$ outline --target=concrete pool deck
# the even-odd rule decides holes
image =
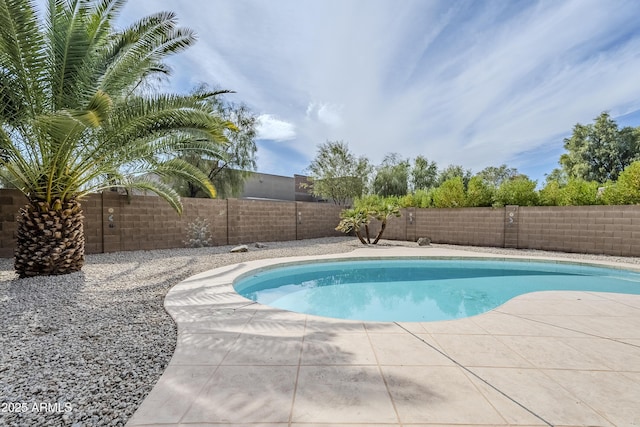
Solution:
[[[539,292],[519,296],[490,312],[459,320],[421,323],[387,323],[340,320],[283,311],[249,301],[236,293],[230,283],[242,273],[277,263],[321,259],[395,256],[552,259],[547,257],[496,255],[433,247],[382,247],[358,249],[346,254],[251,261],[219,268],[191,277],[172,288],[165,298],[165,306],[178,325],[178,344],[169,366],[127,425],[132,426],[270,426],[323,427],[469,425],[516,426],[640,426],[640,295],[582,292]],[[596,264],[635,268],[639,266],[600,262]]]

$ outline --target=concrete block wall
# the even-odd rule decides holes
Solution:
[[[606,254],[620,256],[640,256],[640,206],[628,205],[630,206],[586,206],[564,207],[519,207],[519,222],[518,247],[569,252],[600,254]]]
[[[286,201],[183,199],[184,210],[180,217],[165,201],[155,196],[135,196],[130,198],[116,193],[106,192],[87,196],[82,202],[85,219],[86,252],[92,253],[184,247],[188,224],[199,218],[207,218],[215,245],[250,243],[261,241],[281,241],[343,235],[334,229],[338,223],[341,207],[330,204]],[[629,206],[525,207],[442,209],[401,209],[401,218],[390,218],[383,239],[413,241],[420,237],[430,237],[434,243],[537,249],[622,256],[640,256],[640,205]],[[21,207],[25,205],[27,199],[17,190],[0,190],[0,257],[12,258],[15,246],[16,218]],[[370,228],[371,238],[375,237],[380,224],[373,221]]]
[[[336,236],[340,236],[344,233],[334,230],[340,221],[340,213],[344,207],[331,204],[304,202],[296,202],[296,239],[305,239]]]
[[[504,209],[484,208],[463,208],[455,209],[416,209],[416,238],[425,237],[430,237],[434,243],[441,243],[479,246],[502,247],[504,243]]]
[[[228,199],[228,244],[250,243],[258,241],[279,241],[296,240],[296,202],[289,202]]]
[[[227,245],[227,206],[225,200],[194,199],[183,199],[183,215],[179,215],[161,198],[153,196],[133,196],[129,198],[116,193],[104,192],[101,198],[99,207],[88,204],[94,196],[99,199],[100,195],[93,195],[83,201],[85,216],[85,235],[102,234],[101,244],[88,246],[87,253],[139,250],[165,249],[185,246],[188,224],[199,218],[208,220],[213,243],[219,245]],[[94,216],[94,210],[100,212]]]
[[[27,200],[23,194],[17,190],[0,190],[0,257],[5,258],[10,258],[14,256],[14,251],[16,244],[16,240],[15,233],[17,229],[16,219],[19,213],[19,209],[26,204]]]
[[[416,223],[415,218],[416,212],[416,208],[406,208],[400,210],[401,217],[392,217],[387,220],[387,225],[381,239],[408,241],[414,241],[417,239],[416,234]],[[381,226],[381,222],[376,220],[372,220],[369,227],[370,238],[373,240],[379,231]],[[364,228],[362,231],[364,238]]]
[[[84,218],[85,252],[88,253],[99,253],[103,252],[103,232],[102,225],[103,221],[102,198],[102,194],[91,194],[81,202]]]

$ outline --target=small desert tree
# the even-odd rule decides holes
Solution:
[[[358,158],[350,152],[347,144],[342,141],[329,141],[320,145],[316,156],[308,168],[311,182],[310,191],[314,196],[331,200],[338,205],[345,205],[365,192],[366,186],[371,169],[369,162],[365,157]]]
[[[362,235],[362,227],[367,226],[371,222],[367,211],[361,208],[343,209],[340,214],[341,221],[336,228],[336,230],[346,233],[354,232],[361,243],[366,245],[367,243]]]
[[[386,228],[388,220],[393,217],[401,217],[400,209],[395,199],[384,198],[374,195],[372,195],[356,200],[354,208],[341,211],[341,221],[335,229],[347,233],[354,231],[361,243],[366,244],[377,244],[382,236]],[[369,223],[374,219],[380,222],[380,229],[372,243],[370,238]],[[362,226],[365,230],[365,236],[363,237],[361,231]]]

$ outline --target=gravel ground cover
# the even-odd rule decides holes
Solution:
[[[348,252],[362,246],[351,236],[310,240],[266,243],[266,248],[251,247],[248,253],[229,253],[231,246],[208,248],[126,252],[90,255],[82,272],[69,275],[40,278],[17,279],[10,259],[0,259],[0,425],[15,426],[123,426],[156,382],[167,365],[175,348],[176,328],[163,306],[164,297],[171,287],[189,276],[217,267],[255,259]],[[590,260],[606,260],[640,264],[640,258],[623,258],[530,251],[438,245],[444,247],[503,254],[553,255]],[[387,242],[382,245],[415,246],[415,242]]]

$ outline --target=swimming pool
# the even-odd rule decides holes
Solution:
[[[457,259],[436,260],[432,259],[368,259],[308,263],[280,266],[255,272],[238,278],[234,283],[235,290],[241,295],[259,303],[290,311],[335,318],[370,321],[431,321],[455,319],[477,315],[497,307],[516,296],[531,292],[552,290],[608,292],[640,294],[640,272],[577,264],[525,261]]]

